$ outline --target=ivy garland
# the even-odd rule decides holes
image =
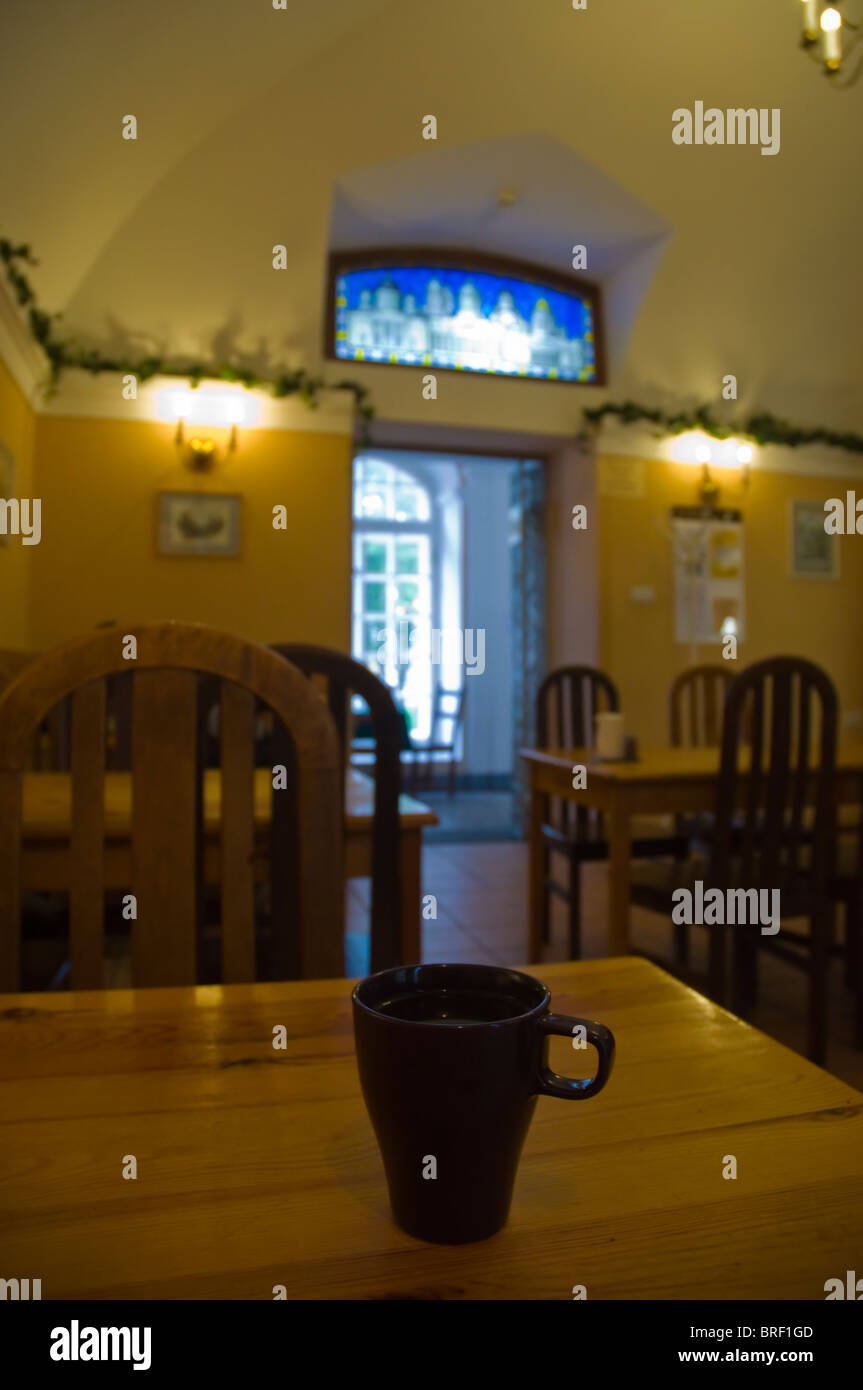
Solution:
[[[722,424],[713,414],[711,406],[701,406],[689,413],[667,414],[658,409],[649,409],[629,400],[620,404],[608,403],[584,410],[584,417],[597,432],[606,416],[617,416],[623,424],[630,425],[645,422],[653,424],[662,435],[675,435],[697,430],[717,439],[748,438],[761,445],[780,445],[794,448],[819,443],[855,453],[863,453],[863,436],[852,432],[840,432],[824,428],[806,428],[792,426],[769,413],[752,414],[740,425]]]
[[[22,267],[38,265],[28,246],[0,238],[0,258],[18,304],[27,310],[29,329],[49,360],[49,392],[55,389],[64,371],[75,368],[97,375],[108,372],[133,375],[143,382],[158,375],[186,378],[194,389],[205,379],[241,383],[246,389],[269,389],[275,399],[296,395],[311,408],[317,408],[321,390],[342,389],[353,392],[358,415],[366,422],[366,437],[375,412],[366,386],[348,379],[330,383],[299,368],[263,377],[244,367],[190,361],[154,355],[137,360],[105,357],[98,349],[86,349],[56,335],[54,325],[61,315],[48,313],[39,307],[34,291]],[[822,427],[806,428],[793,426],[766,412],[749,416],[742,425],[722,424],[706,404],[692,411],[670,414],[629,401],[618,403],[609,402],[583,410],[584,418],[596,433],[607,416],[617,416],[624,425],[649,423],[666,436],[697,430],[717,439],[749,438],[760,445],[780,445],[794,448],[818,443],[856,453],[863,453],[863,436],[852,432],[839,432]]]
[[[326,382],[323,378],[309,375],[304,368],[279,371],[270,377],[263,377],[248,369],[228,364],[221,365],[153,355],[138,360],[105,356],[97,349],[83,349],[72,340],[56,337],[55,324],[61,315],[48,313],[39,307],[35,293],[22,267],[38,265],[27,244],[16,245],[5,239],[0,239],[0,258],[18,304],[26,309],[31,333],[49,360],[48,393],[55,390],[64,371],[75,368],[97,375],[109,372],[134,376],[142,382],[159,375],[187,378],[193,389],[204,379],[241,383],[246,389],[267,388],[276,399],[296,395],[311,408],[318,407],[320,392],[325,389],[345,389],[354,394],[358,416],[368,424],[374,417],[374,408],[370,401],[368,388],[355,381]]]

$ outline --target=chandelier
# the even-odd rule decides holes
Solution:
[[[802,34],[801,45],[810,57],[820,65],[825,73],[837,87],[847,87],[856,82],[863,70],[863,59],[859,62],[854,70],[842,81],[839,76],[848,73],[848,60],[860,41],[863,31],[860,24],[851,22],[838,7],[824,5],[818,0],[802,0]]]

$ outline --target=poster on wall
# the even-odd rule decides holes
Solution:
[[[675,642],[698,644],[721,643],[724,637],[733,634],[740,640],[745,639],[745,605],[742,514],[738,511],[730,510],[679,507],[672,510],[671,519],[675,606]]]

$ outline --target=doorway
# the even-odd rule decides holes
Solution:
[[[402,761],[405,789],[434,808],[441,823],[426,834],[432,843],[520,838],[523,807],[517,749],[530,741],[534,694],[545,663],[545,475],[542,460],[394,449],[368,449],[355,456],[353,477],[352,654],[387,683],[401,712],[405,733]]]

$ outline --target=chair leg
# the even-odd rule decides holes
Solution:
[[[857,957],[860,945],[859,921],[854,912],[854,891],[850,891],[841,899],[843,910],[844,934],[845,949],[844,956],[844,975],[846,987],[855,989],[859,976],[859,970]]]
[[[541,939],[546,945],[550,940],[550,918],[551,894],[548,884],[551,874],[551,853],[546,843],[542,850],[542,866],[543,888],[541,916],[540,926],[541,930]]]
[[[451,798],[455,795],[455,786],[456,764],[454,759],[449,762],[448,769],[448,793]]]
[[[726,941],[725,928],[714,926],[709,929],[708,951],[709,955],[708,978],[708,995],[715,1003],[724,1006],[726,1001]]]
[[[673,949],[674,959],[677,965],[685,967],[689,964],[690,954],[690,944],[689,929],[685,922],[673,925]],[[673,857],[676,862],[684,862],[688,854],[688,845],[682,841],[675,849]]]
[[[674,958],[676,963],[680,966],[687,966],[689,962],[689,933],[688,926],[684,923],[678,923],[673,926]]]
[[[756,924],[738,924],[732,928],[732,992],[731,1005],[732,1011],[742,1017],[748,1016],[756,1005],[757,998],[758,944]]]
[[[846,970],[851,977],[849,981],[856,992],[855,1009],[855,1045],[859,1048],[863,1048],[863,918],[856,909],[856,897],[846,904],[845,930],[846,934]]]
[[[855,925],[856,983],[856,1018],[855,1041],[857,1047],[863,1049],[863,926],[858,921]]]
[[[827,1004],[827,977],[829,930],[829,920],[822,909],[816,908],[810,920],[811,940],[808,1041],[808,1056],[816,1065],[824,1066],[826,1062],[828,1009]]]
[[[568,909],[569,933],[569,959],[576,960],[581,959],[581,894],[580,861],[574,857],[570,861],[570,885]]]

